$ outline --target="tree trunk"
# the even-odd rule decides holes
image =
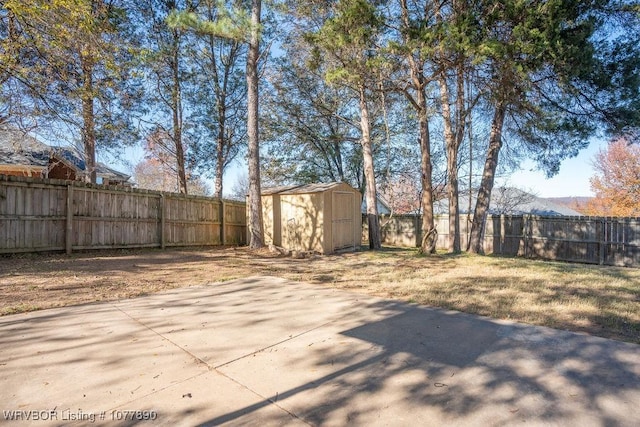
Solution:
[[[218,130],[216,138],[215,165],[214,197],[222,198],[223,192],[223,177],[225,166],[225,150],[227,143],[225,138],[227,106],[226,103],[227,85],[231,64],[234,62],[230,59],[226,64],[223,60],[223,78],[221,84],[216,56],[216,49],[218,38],[213,35],[209,35],[208,41],[209,45],[210,63],[217,107],[216,118],[218,125]],[[208,19],[212,21],[216,18],[213,8],[215,6],[211,3],[208,7]],[[231,140],[227,142],[231,145]]]
[[[249,223],[250,239],[249,246],[253,249],[264,247],[263,226],[260,174],[259,141],[258,112],[259,103],[258,92],[258,85],[259,81],[258,70],[260,28],[261,0],[252,0],[251,17],[251,35],[246,66],[248,119],[247,120],[248,144],[249,202]]]
[[[223,177],[225,165],[225,149],[231,141],[225,141],[226,123],[226,99],[225,92],[226,88],[223,88],[222,93],[217,94],[218,102],[218,131],[216,149],[215,180],[214,187],[215,185],[214,194],[215,197],[222,198],[223,192]],[[218,85],[216,82],[216,90],[218,90]]]
[[[449,250],[453,253],[461,253],[459,206],[459,192],[458,169],[457,165],[458,147],[456,146],[449,146],[447,149],[447,163],[448,185],[449,209],[449,234],[450,238],[449,243]]]
[[[83,130],[82,134],[85,162],[85,170],[87,174],[84,179],[91,183],[96,183],[97,179],[96,166],[96,157],[95,150],[96,146],[95,123],[93,88],[93,70],[94,66],[93,61],[90,55],[81,54],[80,58],[83,75],[83,89],[81,98],[82,106]]]
[[[214,197],[222,198],[223,192],[223,184],[224,162],[224,137],[222,136],[223,130],[222,124],[217,139],[216,163],[215,170]]]
[[[422,234],[423,238],[420,247],[420,252],[425,254],[436,253],[437,233],[434,222],[433,205],[433,194],[431,154],[427,102],[425,91],[425,87],[424,76],[414,67],[412,67],[412,73],[417,84],[417,95],[419,130],[419,138],[421,153],[421,181],[422,195],[421,199],[422,221]]]
[[[363,150],[363,159],[365,180],[366,184],[365,191],[365,197],[367,208],[367,218],[370,249],[376,250],[381,248],[381,242],[379,220],[377,206],[377,194],[374,169],[374,165],[370,132],[370,126],[369,111],[366,99],[366,91],[364,86],[360,86],[359,91],[361,118],[361,128],[362,136],[361,143]]]
[[[345,177],[342,156],[341,151],[342,149],[340,143],[336,141],[333,145],[334,147],[334,151],[335,155],[334,156],[334,160],[338,174],[338,178],[340,182],[346,182]]]
[[[430,149],[430,141],[426,103],[425,99],[424,110],[419,111],[420,142],[421,152],[421,181],[422,195],[421,199],[422,221],[422,234],[423,238],[421,244],[420,251],[425,254],[436,253],[437,231],[434,224],[433,201],[432,168]],[[419,103],[421,98],[424,98],[424,96],[419,96]]]
[[[486,158],[480,187],[475,207],[471,229],[468,251],[472,253],[482,254],[484,252],[483,247],[483,237],[485,229],[486,217],[489,207],[498,161],[499,155],[502,145],[502,132],[506,110],[504,103],[498,103],[495,109],[490,135],[488,151]]]
[[[453,131],[451,112],[451,107],[449,101],[449,90],[446,80],[446,76],[442,75],[439,77],[440,95],[441,99],[445,141],[447,158],[447,167],[449,207],[449,251],[455,253],[461,252],[459,218],[458,181],[458,166],[457,162],[459,143]]]
[[[422,221],[422,240],[420,246],[420,252],[424,254],[436,253],[437,233],[434,222],[433,203],[432,169],[427,99],[425,91],[427,83],[424,74],[424,62],[416,59],[413,53],[409,51],[407,58],[410,67],[411,79],[416,92],[416,100],[409,99],[416,109],[418,115],[419,129],[419,141],[421,152],[421,183],[422,195],[421,199]],[[411,29],[407,0],[401,0],[400,3],[403,23],[406,29]],[[408,45],[411,41],[407,37],[405,41]]]
[[[186,176],[184,151],[182,143],[182,117],[181,94],[181,90],[179,70],[179,49],[180,51],[179,40],[180,36],[177,30],[173,30],[174,43],[173,47],[172,68],[172,103],[171,107],[173,115],[173,140],[175,148],[176,158],[176,167],[178,175],[178,181],[179,193],[188,194]]]
[[[461,253],[459,206],[458,154],[464,135],[466,114],[468,114],[465,108],[464,74],[464,54],[458,51],[447,53],[444,47],[439,47],[440,52],[443,56],[437,59],[442,68],[438,74],[438,79],[444,129],[444,135],[447,159],[448,194],[449,200],[449,250],[453,253]],[[455,118],[451,115],[451,95],[447,73],[451,70],[455,70],[456,85]],[[459,14],[465,15],[463,9],[467,5],[461,1],[453,1],[452,8],[454,21],[458,19]],[[436,22],[439,24],[443,22],[442,7],[445,3],[436,2],[435,13]]]

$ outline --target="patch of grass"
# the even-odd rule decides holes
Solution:
[[[640,343],[640,270],[537,261],[512,258],[484,257],[469,255],[446,255],[422,256],[409,250],[405,252],[395,252],[392,265],[387,252],[382,256],[372,253],[366,256],[371,262],[346,271],[334,286],[359,290],[380,296],[487,316],[500,319],[509,319],[527,323],[590,333],[605,337]]]
[[[82,254],[69,257],[58,255],[0,258],[0,313],[6,314],[95,301],[127,298],[173,288],[218,282],[257,275],[267,275],[390,298],[497,318],[582,332],[640,344],[640,270],[465,254],[453,255],[442,253],[431,255],[419,255],[417,249],[385,248],[380,251],[367,251],[299,259],[284,257],[265,251],[251,251],[246,248],[208,248],[193,250],[156,250]]]
[[[212,281],[218,283],[235,280],[241,278],[237,276],[229,275],[231,276],[226,276],[214,277],[216,278]]]
[[[21,303],[17,304],[0,308],[0,315],[5,315],[16,314],[38,310],[42,308],[36,304],[28,304]]]

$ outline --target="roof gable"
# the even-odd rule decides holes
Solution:
[[[70,166],[79,171],[84,171],[86,168],[85,162],[78,153],[73,150],[66,148],[57,148],[53,150],[56,156],[60,158],[70,165]]]

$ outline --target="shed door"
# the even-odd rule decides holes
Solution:
[[[333,205],[332,231],[333,241],[333,250],[355,246],[354,237],[354,198],[353,193],[347,192],[339,192],[335,191],[333,194],[332,206]]]

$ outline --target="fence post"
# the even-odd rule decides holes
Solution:
[[[224,201],[225,200],[220,200],[221,206],[221,242],[223,246],[226,245],[226,205]]]
[[[499,246],[500,250],[499,254],[504,256],[504,244],[506,231],[505,228],[505,215],[501,213],[500,218],[500,231]]]
[[[596,226],[596,231],[599,243],[598,245],[599,253],[599,265],[604,265],[605,259],[606,232],[606,218],[600,218],[598,222],[596,223],[600,225],[599,233]]]
[[[160,220],[161,218],[160,225],[160,245],[161,249],[165,249],[166,245],[165,227],[166,223],[166,217],[165,198],[164,194],[160,194]]]
[[[70,255],[72,253],[73,233],[73,185],[67,185],[66,215],[66,219],[65,246],[66,254]]]
[[[530,215],[524,213],[523,218],[523,223],[522,228],[523,232],[524,252],[524,257],[525,259],[529,257],[529,243],[528,239],[530,223]]]

